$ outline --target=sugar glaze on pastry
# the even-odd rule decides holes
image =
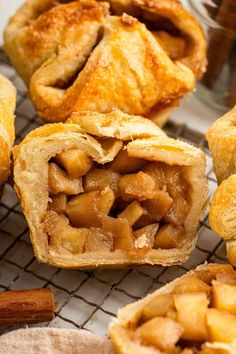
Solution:
[[[118,109],[130,114],[138,114],[154,120],[159,126],[164,123],[173,107],[177,106],[179,99],[195,88],[195,77],[200,78],[206,67],[206,43],[202,30],[194,18],[184,10],[179,1],[174,0],[156,1],[98,2],[90,0],[69,1],[65,3],[52,0],[28,0],[11,19],[5,31],[5,50],[14,66],[29,87],[29,93],[39,115],[47,121],[55,122],[64,121],[75,111],[89,110],[105,113]]]
[[[167,137],[165,133],[149,120],[136,116],[129,116],[117,110],[107,115],[89,112],[78,112],[65,123],[46,125],[30,133],[19,146],[14,147],[14,177],[15,187],[29,225],[34,251],[39,260],[61,267],[78,268],[116,267],[139,264],[161,264],[168,265],[181,263],[187,259],[196,242],[196,231],[207,197],[207,183],[205,177],[205,157],[202,151],[186,143]]]
[[[15,137],[14,120],[14,116],[16,97],[16,91],[14,87],[11,83],[7,78],[0,74],[0,190],[2,183],[8,178],[10,171],[10,158],[11,150]]]
[[[110,335],[117,354],[133,354],[137,353],[144,354],[232,354],[236,351],[236,273],[230,265],[210,264],[204,264],[150,294],[141,300],[126,306],[118,311],[118,316],[110,326]]]

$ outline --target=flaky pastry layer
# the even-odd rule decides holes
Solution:
[[[224,180],[217,189],[213,196],[210,208],[209,219],[211,227],[216,233],[218,235],[227,241],[226,247],[227,249],[227,255],[230,262],[234,265],[236,265],[236,174],[232,174],[232,175]]]
[[[208,131],[206,135],[213,158],[213,166],[219,185],[213,197],[210,209],[209,218],[210,224],[215,233],[227,241],[227,254],[230,261],[233,265],[236,265],[236,247],[235,243],[236,235],[236,159],[236,106],[232,110],[215,121]]]
[[[166,30],[168,34],[167,28],[172,28],[173,32],[175,27],[175,35],[177,38],[181,37],[185,42],[185,48],[184,57],[178,56],[180,48],[171,54],[178,57],[179,61],[190,68],[198,79],[201,78],[206,69],[206,43],[203,31],[194,17],[185,10],[180,1],[176,0],[160,0],[156,1],[148,0],[110,0],[109,2],[114,13],[120,15],[124,12],[139,19],[141,22],[145,23],[148,28],[150,28],[156,38],[168,53],[170,49],[169,46],[172,46],[172,50],[176,43],[170,39],[172,38],[167,38],[164,32]]]
[[[2,75],[0,75],[0,188],[2,183],[6,180],[10,172],[10,155],[15,136],[14,121],[14,116],[16,96],[16,91],[12,84],[11,84],[9,80]]]
[[[65,121],[74,111],[90,110],[105,113],[118,109],[130,114],[138,114],[154,120],[158,125],[163,125],[172,109],[177,105],[180,98],[195,88],[195,77],[200,78],[206,67],[206,45],[203,33],[199,25],[193,17],[185,11],[177,0],[159,1],[155,4],[151,1],[101,2],[90,0],[71,1],[64,3],[51,0],[28,0],[11,19],[5,31],[5,49],[13,64],[28,86],[30,95],[40,116],[51,122]]]
[[[219,184],[228,177],[232,174],[236,173],[236,105],[234,108],[224,115],[215,121],[206,134],[206,137],[209,144],[209,147],[213,157],[213,165],[216,176]]]
[[[117,110],[109,114],[101,114],[89,112],[78,112],[65,124],[59,124],[46,125],[33,131],[24,139],[22,143],[14,148],[14,177],[15,187],[30,228],[31,238],[35,253],[39,260],[61,267],[74,268],[117,267],[139,264],[163,264],[168,265],[180,263],[187,259],[195,244],[198,223],[206,202],[207,194],[207,183],[205,177],[205,158],[202,151],[186,143],[169,138],[152,122],[140,117],[127,115]],[[125,251],[121,249],[115,249],[109,252],[101,251],[76,254],[55,249],[49,247],[47,233],[44,228],[43,221],[47,212],[49,197],[49,174],[48,163],[62,152],[71,149],[76,149],[85,153],[90,156],[96,165],[101,168],[108,163],[113,161],[121,148],[125,142],[128,155],[127,165],[129,165],[129,157],[136,158],[149,162],[158,161],[172,167],[172,169],[181,168],[188,185],[188,197],[190,201],[190,208],[184,222],[184,229],[182,233],[183,242],[179,248],[165,249],[153,249],[133,258]],[[113,144],[108,148],[102,145],[101,139],[112,138]],[[56,168],[55,163],[51,163],[51,167]],[[142,177],[146,173],[136,174]]]

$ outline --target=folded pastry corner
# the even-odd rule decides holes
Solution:
[[[119,109],[131,115],[141,115],[153,120],[159,125],[163,125],[172,109],[178,104],[180,98],[195,88],[195,77],[200,78],[206,67],[206,42],[199,24],[187,13],[177,0],[154,1],[131,1],[119,3],[115,1],[101,2],[93,0],[63,1],[43,0],[28,0],[11,19],[5,31],[5,50],[16,69],[28,86],[30,95],[39,115],[47,121],[55,122],[64,121],[71,116],[72,112],[88,110],[106,113]]]
[[[213,158],[213,166],[219,185],[213,197],[209,214],[209,219],[212,229],[220,236],[227,241],[227,255],[230,262],[234,265],[236,265],[236,106],[232,110],[214,122],[212,126],[208,131],[206,135]]]
[[[131,116],[119,111],[114,111],[108,114],[88,112],[77,112],[65,123],[49,124],[41,127],[30,133],[14,150],[14,177],[15,187],[29,225],[31,238],[35,253],[39,260],[61,267],[74,268],[117,267],[141,264],[157,264],[170,265],[184,262],[188,257],[195,244],[197,227],[207,198],[207,182],[205,176],[205,156],[201,150],[178,140],[171,139],[151,121],[137,116]]]
[[[236,273],[230,265],[210,264],[204,264],[191,271],[142,299],[123,308],[118,311],[118,316],[110,326],[110,337],[118,354],[131,354],[135,353],[146,354],[231,354],[235,352],[236,346]]]
[[[189,67],[198,79],[201,79],[206,69],[207,60],[206,59],[206,39],[202,27],[191,14],[187,12],[179,0],[160,0],[156,1],[150,0],[109,0],[111,7],[111,11],[117,15],[120,15],[124,12],[139,19],[140,22],[143,22],[152,33],[155,38],[172,59]]]
[[[10,161],[11,149],[15,138],[14,121],[14,115],[16,99],[16,91],[14,87],[11,83],[7,78],[0,74],[0,189],[4,181],[8,178],[10,171]]]

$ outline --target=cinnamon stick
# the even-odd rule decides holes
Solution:
[[[12,291],[0,292],[0,326],[14,325],[21,324],[37,323],[42,322],[47,322],[52,320],[54,316],[54,303],[53,294],[51,290],[47,288],[43,289],[39,289],[16,291]]]

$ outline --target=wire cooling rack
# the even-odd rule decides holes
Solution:
[[[33,254],[27,226],[15,193],[11,186],[7,182],[0,204],[0,291],[12,289],[25,289],[43,287],[48,287],[52,289],[56,302],[55,318],[52,322],[40,324],[35,326],[42,326],[70,328],[83,328],[106,336],[109,322],[116,316],[118,308],[137,300],[198,265],[206,261],[211,261],[221,263],[225,263],[225,245],[211,230],[208,223],[208,209],[203,216],[198,234],[198,243],[189,260],[181,266],[163,267],[141,267],[136,269],[83,271],[69,270],[62,270],[43,264],[38,263]],[[17,88],[16,129],[16,143],[19,143],[28,132],[43,124],[36,114],[31,102],[27,97],[26,88],[21,80],[10,65],[2,51],[0,49],[0,72],[9,78]],[[210,156],[204,136],[184,125],[178,125],[170,121],[164,129],[170,136],[184,140],[202,148],[206,152],[207,164],[207,175],[209,183],[210,195],[216,189],[216,180],[214,175]],[[16,327],[0,328],[1,334]]]

